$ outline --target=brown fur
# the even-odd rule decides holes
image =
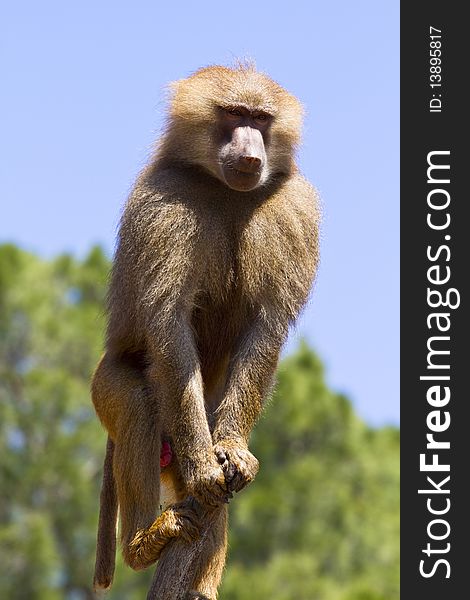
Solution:
[[[295,167],[294,150],[299,141],[302,113],[299,102],[275,82],[248,65],[204,68],[174,85],[167,128],[148,167],[140,175],[122,217],[109,294],[109,320],[105,352],[93,378],[92,395],[96,410],[109,435],[102,495],[95,588],[109,587],[114,567],[115,505],[119,502],[123,555],[132,568],[144,568],[161,557],[148,598],[175,600],[186,597],[215,599],[226,558],[226,501],[255,477],[259,463],[248,449],[249,437],[271,386],[280,350],[289,329],[306,301],[317,268],[319,211],[316,193]],[[260,163],[259,183],[249,191],[236,191],[223,180],[220,151],[224,143],[232,158]],[[160,473],[159,457],[162,438],[170,441],[175,455],[172,464]],[[158,517],[161,485],[170,490],[171,505]],[[243,130],[230,122],[243,118]],[[249,142],[239,132],[253,132]]]

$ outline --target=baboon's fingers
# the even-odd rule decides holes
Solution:
[[[219,464],[223,467],[224,463],[228,461],[227,455],[223,449],[216,449],[216,456]]]
[[[238,476],[236,475],[240,476],[240,474],[237,470],[237,468],[234,462],[229,462],[231,461],[227,460],[223,467],[227,484],[230,488],[230,489],[234,489],[234,479]]]
[[[223,503],[228,503],[231,496],[227,486],[225,475],[220,465],[214,460],[205,464],[199,469],[191,474],[187,482],[187,487],[190,493],[203,505],[216,507]]]
[[[236,471],[230,483],[230,488],[236,493],[240,491],[251,482],[253,478],[247,476],[240,471]]]
[[[253,480],[257,473],[259,468],[259,464],[257,458],[247,449],[237,445],[232,441],[225,441],[216,445],[215,452],[218,461],[222,466],[228,490],[233,493],[240,491]]]
[[[228,487],[231,483],[237,471],[234,463],[230,461],[228,453],[224,450],[219,448],[220,449],[216,449],[216,455],[218,462],[222,467],[224,474],[225,480]]]

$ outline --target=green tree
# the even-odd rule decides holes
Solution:
[[[15,600],[92,599],[90,583],[93,569],[100,480],[106,436],[96,417],[89,398],[89,380],[102,348],[104,321],[103,305],[110,263],[100,248],[93,248],[82,261],[66,254],[47,262],[10,244],[0,246],[0,597]],[[252,449],[262,464],[256,482],[232,500],[229,561],[220,600],[241,600],[257,598],[321,600],[395,600],[398,596],[398,431],[393,428],[370,429],[356,416],[348,400],[327,388],[320,360],[305,344],[282,362],[273,398],[253,437]],[[136,600],[146,596],[153,570],[135,574],[118,560],[115,582],[109,600]]]
[[[252,438],[253,451],[260,460],[261,470],[254,485],[244,491],[232,506],[230,566],[223,587],[223,600],[242,600],[250,598],[302,599],[387,600],[398,598],[399,530],[399,437],[396,428],[370,429],[356,416],[349,401],[326,387],[321,362],[304,343],[296,353],[283,361],[278,372],[278,382],[270,405]]]
[[[1,412],[0,445],[1,460],[0,481],[2,496],[0,507],[0,560],[3,575],[0,579],[0,598],[62,598],[72,591],[80,592],[79,597],[89,597],[90,558],[93,553],[93,528],[95,524],[96,503],[91,492],[99,469],[97,458],[102,452],[103,437],[87,397],[89,377],[101,345],[102,309],[109,263],[100,249],[94,248],[82,263],[64,255],[51,262],[43,261],[10,245],[2,247],[0,254],[0,407]]]

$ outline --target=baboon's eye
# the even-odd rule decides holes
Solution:
[[[242,116],[242,112],[238,109],[234,108],[230,109],[228,109],[227,112],[229,114],[232,116]]]
[[[257,113],[259,114],[255,114],[253,118],[254,118],[255,121],[263,122],[263,123],[267,121],[268,119],[268,115],[264,113]]]

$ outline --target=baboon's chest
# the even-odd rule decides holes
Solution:
[[[231,247],[219,248],[212,256],[205,269],[205,274],[201,281],[201,290],[209,296],[211,301],[210,311],[214,305],[220,306],[223,312],[237,313],[246,311],[248,306],[256,310],[268,303],[273,306],[282,300],[290,291],[292,275],[298,268],[288,245],[281,239],[274,239],[270,232],[261,232],[249,230]]]
[[[206,257],[205,264],[198,285],[199,291],[195,298],[192,320],[192,324],[201,350],[209,349],[210,353],[220,356],[229,351],[240,332],[241,324],[247,322],[250,313],[249,304],[243,285],[242,266],[235,244],[225,239],[225,243],[213,244],[210,255]]]
[[[230,228],[218,223],[214,226],[206,229],[207,234],[204,241],[204,250],[202,254],[201,268],[199,278],[198,287],[200,291],[200,301],[206,309],[213,311],[215,307],[219,308],[228,304],[233,305],[238,301],[240,294],[240,272],[243,267],[240,258],[239,240]]]

